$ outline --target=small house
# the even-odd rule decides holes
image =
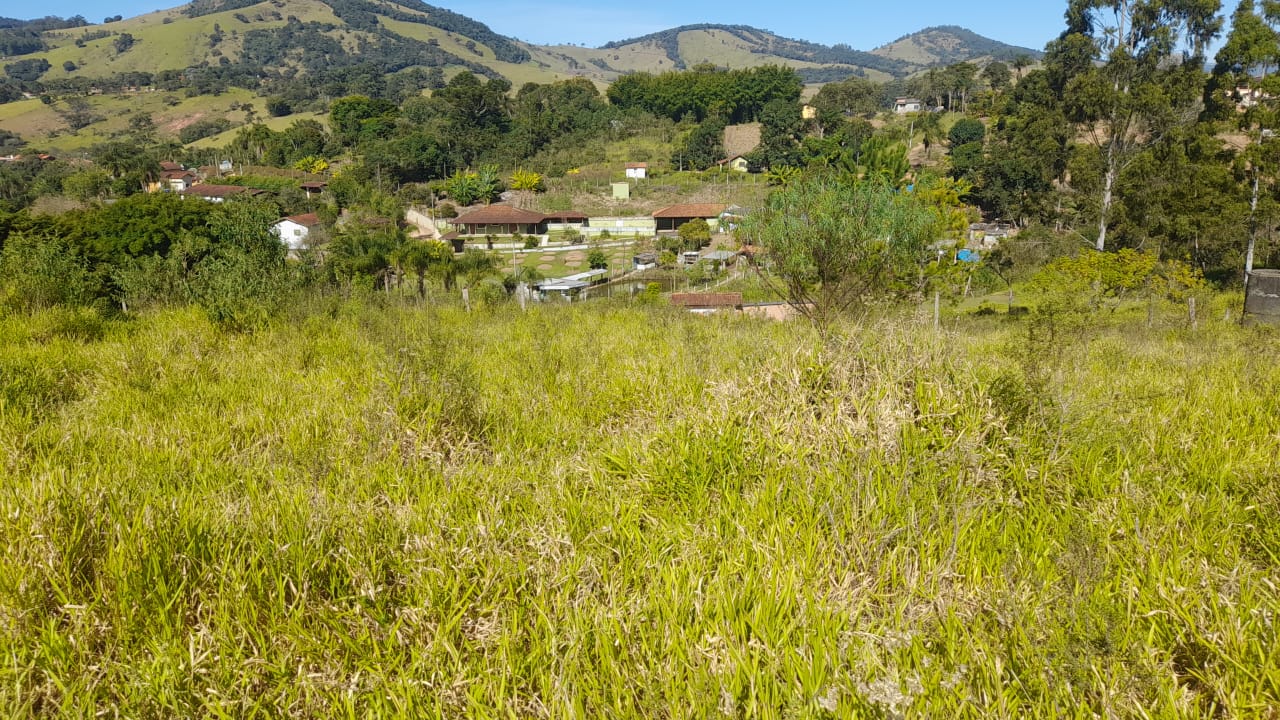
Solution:
[[[987,250],[997,247],[1001,241],[1016,234],[1016,229],[1013,225],[1005,223],[974,223],[969,226],[968,248],[976,250]]]
[[[920,99],[909,97],[899,97],[895,99],[894,112],[897,114],[904,114],[920,112],[924,109],[924,104]]]
[[[480,236],[489,235],[541,235],[546,233],[546,216],[540,213],[506,205],[495,204],[465,214],[453,220],[452,224],[457,227],[462,235]]]
[[[308,239],[312,230],[320,225],[320,221],[316,213],[309,213],[282,218],[273,227],[273,231],[288,248],[291,255],[309,247]]]
[[[637,179],[642,180],[647,178],[648,163],[638,162],[636,163],[627,163],[625,166],[625,174],[628,179]]]
[[[176,163],[161,163],[162,169],[157,182],[152,184],[153,192],[173,192],[180,193],[189,189],[197,183],[198,178],[194,172],[183,168],[179,165],[175,167],[165,167],[176,165]]]
[[[722,170],[727,169],[733,171],[745,173],[750,172],[750,164],[744,155],[736,155],[717,162],[717,166]]]
[[[694,204],[678,204],[655,211],[652,215],[656,222],[656,231],[660,233],[669,233],[676,232],[680,226],[692,220],[699,219],[706,221],[713,229],[718,226],[721,214],[729,207],[723,204],[696,203]]]

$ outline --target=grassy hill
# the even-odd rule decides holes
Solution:
[[[243,63],[293,67],[303,72],[316,66],[318,52],[322,64],[373,62],[391,72],[416,65],[444,68],[448,73],[464,69],[507,77],[516,87],[526,82],[546,82],[578,76],[605,83],[630,72],[658,72],[708,63],[733,69],[780,63],[797,69],[808,82],[822,82],[857,75],[880,81],[904,77],[929,66],[985,57],[1006,57],[1035,51],[1007,45],[956,27],[930,28],[870,52],[785,38],[757,28],[738,25],[688,25],[595,48],[532,45],[501,36],[479,22],[423,3],[382,0],[283,0],[199,0],[190,4],[107,24],[48,30],[38,34],[46,49],[21,57],[46,60],[51,66],[41,79],[100,78],[130,72],[155,72]],[[124,35],[134,39],[131,47],[120,48]]]
[[[261,112],[266,95],[280,95],[280,79],[299,78],[309,96],[294,101],[295,113],[323,113],[328,98],[352,92],[349,82],[334,90],[320,90],[337,74],[371,73],[376,83],[408,69],[428,69],[445,78],[464,71],[508,79],[514,87],[585,76],[602,88],[627,73],[677,70],[707,64],[735,69],[771,65],[793,67],[811,87],[856,75],[880,82],[906,77],[928,67],[977,58],[1006,58],[1035,52],[997,42],[958,27],[930,28],[870,52],[789,39],[761,29],[739,25],[688,25],[595,48],[532,45],[499,35],[480,22],[415,0],[197,0],[186,5],[103,24],[88,24],[82,19],[0,22],[0,51],[19,52],[18,63],[49,65],[34,73],[57,101],[48,105],[30,100],[0,105],[0,127],[60,152],[78,150],[123,132],[133,113],[151,113],[161,135],[174,135],[183,125],[213,116],[238,121],[238,105],[253,102]],[[87,94],[92,113],[100,119],[75,133],[64,119],[68,97]],[[128,86],[150,83],[151,79],[124,79],[143,72],[166,92],[140,95],[127,93]],[[126,90],[124,95],[96,96],[91,92],[101,84],[108,93]],[[259,85],[261,77],[272,77],[271,86]]]
[[[872,51],[874,55],[903,62],[916,71],[935,66],[952,64],[956,62],[994,60],[1009,61],[1022,54],[1038,60],[1044,53],[1027,48],[1010,45],[981,36],[966,29],[954,26],[930,27],[906,36]]]

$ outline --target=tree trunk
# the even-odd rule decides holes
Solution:
[[[1249,233],[1245,261],[1244,281],[1247,285],[1254,263],[1257,232],[1257,225],[1256,216],[1259,199],[1260,176],[1255,167],[1252,189],[1249,222]]]
[[[1113,142],[1109,147],[1108,151],[1103,194],[1099,217],[1099,231],[1096,243],[1096,249],[1100,252],[1104,251],[1106,246],[1107,226],[1109,211],[1113,201],[1114,187],[1118,171]]]

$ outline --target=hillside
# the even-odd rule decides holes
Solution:
[[[107,77],[124,73],[243,66],[313,72],[370,64],[389,74],[411,67],[439,68],[448,72],[467,70],[488,76],[504,76],[515,82],[548,82],[569,77],[569,63],[534,59],[534,49],[493,32],[486,26],[456,13],[422,3],[375,0],[271,0],[253,3],[243,0],[199,0],[187,5],[107,24],[46,31],[40,34],[45,49],[21,56],[25,60],[46,60],[50,66],[40,80]]]
[[[687,25],[594,48],[530,45],[498,34],[484,24],[448,10],[414,0],[196,0],[188,5],[94,26],[81,19],[0,22],[0,51],[24,64],[23,74],[44,81],[105,78],[126,73],[202,69],[251,72],[253,68],[302,73],[330,72],[369,64],[387,74],[413,67],[438,68],[448,74],[463,70],[506,78],[516,85],[582,76],[604,84],[630,72],[657,72],[709,64],[737,69],[775,63],[795,68],[808,83],[820,83],[856,75],[879,81],[905,77],[931,66],[966,60],[1039,53],[1005,44],[957,27],[928,28],[871,52],[786,38],[758,28],[741,25]]]
[[[914,72],[937,66],[966,61],[998,60],[1009,61],[1023,54],[1037,60],[1044,54],[1028,48],[1015,46],[984,37],[964,28],[953,26],[939,26],[925,29],[898,39],[871,52],[874,56],[906,64]]]

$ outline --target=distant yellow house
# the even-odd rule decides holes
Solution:
[[[750,168],[749,164],[745,157],[741,155],[737,155],[720,161],[716,164],[721,168],[744,173],[749,172]]]
[[[164,161],[161,165],[161,172],[157,180],[148,183],[148,192],[172,192],[179,193],[187,190],[197,183],[198,177],[194,172],[183,168],[180,164]]]

